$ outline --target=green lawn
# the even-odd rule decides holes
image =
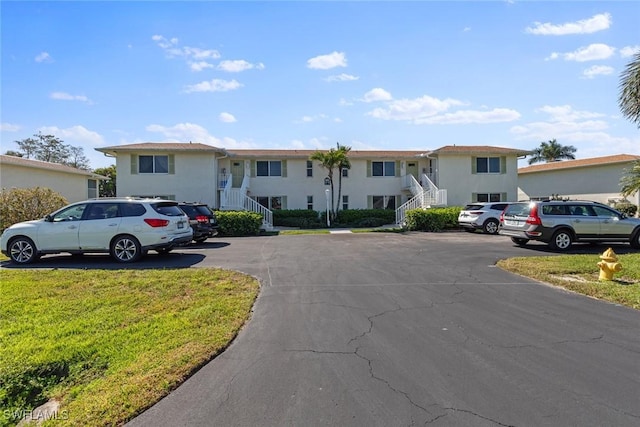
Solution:
[[[192,269],[174,270],[0,270],[0,399],[0,425],[14,425],[16,421],[13,416],[53,399],[62,403],[58,412],[66,418],[65,425],[119,425],[138,414],[177,386],[198,368],[222,351],[235,336],[248,317],[259,288],[257,280],[247,275],[216,269]]]
[[[597,264],[600,260],[599,255],[564,255],[556,256],[512,258],[499,261],[497,266],[512,272],[600,299],[629,306],[636,309],[640,309],[640,254],[627,254],[618,256],[623,268],[621,272],[614,274],[614,281],[602,281],[598,280],[599,270]]]

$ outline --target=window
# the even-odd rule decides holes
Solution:
[[[257,176],[282,176],[282,165],[281,161],[256,161],[256,172]]]
[[[81,219],[88,204],[81,204],[79,205],[74,205],[67,208],[59,212],[53,216],[53,222],[68,221],[77,221]]]
[[[287,198],[284,196],[258,196],[255,200],[261,205],[268,209],[275,210],[284,209],[284,204],[286,204],[285,199]]]
[[[395,176],[395,162],[391,161],[379,162],[381,161],[372,161],[371,164],[371,168],[372,176]]]
[[[343,168],[341,171],[342,177],[348,177],[348,175],[349,169]]]
[[[396,196],[372,196],[372,209],[383,209],[396,210]]]
[[[88,197],[89,199],[98,197],[97,184],[97,180],[93,179],[89,179],[88,182]]]
[[[501,157],[476,157],[476,173],[501,173]]]
[[[343,195],[342,198],[342,208],[343,210],[347,210],[348,209],[349,201],[349,196],[347,195]]]
[[[313,196],[307,196],[307,209],[309,210],[313,210]]]
[[[473,199],[476,199],[473,201],[482,202],[499,202],[503,200],[503,193],[477,193]]]
[[[138,158],[139,173],[160,174],[169,174],[169,156],[165,155],[140,155]]]
[[[313,162],[309,160],[306,161],[307,175],[305,176],[309,177],[312,177],[313,175]]]

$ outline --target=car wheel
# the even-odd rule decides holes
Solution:
[[[528,242],[529,240],[524,238],[520,238],[512,237],[511,239],[513,243],[514,243],[519,246],[525,246]]]
[[[202,243],[207,240],[207,237],[202,238],[195,239],[193,240],[197,243]]]
[[[634,235],[630,241],[631,248],[640,249],[640,230],[638,230]]]
[[[28,264],[34,262],[39,258],[36,247],[32,240],[26,237],[18,237],[10,242],[8,246],[8,250],[10,258],[15,264]]]
[[[161,255],[164,255],[169,253],[173,250],[172,246],[171,248],[164,248],[156,249],[156,252]]]
[[[121,236],[117,236],[113,241],[111,245],[111,255],[116,261],[125,263],[129,262],[133,262],[139,259],[142,255],[141,247],[139,242],[135,237],[127,235],[123,235]]]
[[[498,233],[498,229],[499,223],[494,219],[489,219],[484,223],[483,227],[483,231],[488,234],[496,234]]]
[[[557,230],[553,235],[549,244],[552,249],[564,251],[569,249],[572,244],[572,236],[570,232],[566,230]]]

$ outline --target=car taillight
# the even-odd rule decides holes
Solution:
[[[144,222],[151,226],[155,228],[160,227],[164,227],[168,225],[169,224],[169,220],[162,219],[146,218],[148,219],[144,219]]]
[[[504,211],[500,214],[499,221],[502,223],[504,223]]]
[[[533,205],[531,209],[530,213],[526,220],[526,223],[532,225],[542,225],[541,220],[537,212],[537,205]]]
[[[470,211],[469,214],[474,215],[480,215],[484,213],[483,211]]]
[[[203,215],[198,215],[197,217],[196,215],[196,220],[201,223],[207,223],[209,222],[209,218],[207,216]]]

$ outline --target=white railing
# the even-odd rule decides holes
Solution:
[[[250,178],[246,176],[244,178],[240,188],[232,188],[232,176],[229,175],[225,186],[220,196],[220,201],[221,209],[226,210],[244,210],[258,213],[262,215],[264,228],[271,228],[273,224],[273,215],[272,211],[259,204],[259,203],[247,196],[247,190]]]
[[[421,185],[411,174],[404,177],[403,185],[410,190],[414,197],[396,209],[396,224],[404,225],[407,211],[413,209],[426,209],[435,206],[447,206],[447,190],[438,189],[437,187],[426,174],[422,174],[421,179],[426,188]]]

